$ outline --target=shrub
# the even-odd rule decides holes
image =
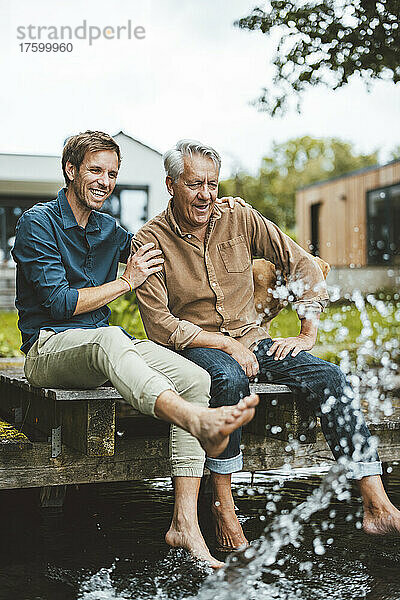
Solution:
[[[110,324],[119,326],[126,330],[129,333],[139,339],[144,339],[147,337],[145,333],[136,300],[135,294],[133,292],[120,297],[108,305],[111,310]]]

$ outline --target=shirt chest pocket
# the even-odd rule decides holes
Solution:
[[[251,260],[249,252],[243,236],[239,236],[217,245],[218,251],[221,257],[227,271],[231,273],[239,273],[243,272],[249,268],[251,263]]]

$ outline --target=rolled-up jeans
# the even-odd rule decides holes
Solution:
[[[253,350],[261,367],[256,381],[282,384],[301,394],[302,401],[308,403],[313,414],[320,417],[322,432],[336,460],[346,463],[348,478],[359,479],[366,476],[382,474],[382,466],[375,448],[375,439],[371,436],[360,408],[357,404],[350,385],[339,367],[302,350],[295,358],[290,353],[284,360],[275,360],[273,355],[266,354],[274,342],[269,337],[260,341]],[[181,351],[182,355],[207,370],[211,377],[211,406],[234,405],[243,397],[249,394],[249,380],[238,362],[221,350],[206,348],[192,348]],[[206,458],[206,467],[217,473],[226,474],[241,470],[243,462],[240,446],[241,440],[241,430],[236,430],[231,434],[228,446],[218,458]]]
[[[42,387],[88,389],[100,386],[109,380],[125,400],[142,413],[153,416],[156,400],[161,393],[167,390],[174,390],[188,402],[204,406],[209,406],[210,377],[204,370],[175,353],[148,340],[133,340],[118,327],[110,326],[92,329],[71,329],[58,333],[41,329],[39,337],[27,354],[25,362],[25,375],[32,385]],[[171,424],[169,451],[172,476],[182,476],[201,477],[204,469],[205,454],[197,439],[179,427]]]

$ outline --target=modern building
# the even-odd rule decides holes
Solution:
[[[296,197],[296,213],[298,240],[301,246],[324,259],[334,268],[328,282],[343,283],[345,288],[354,288],[354,277],[362,288],[396,287],[400,285],[399,273],[400,269],[400,159],[381,166],[370,167],[328,180],[315,183],[298,190]]]
[[[165,178],[161,153],[122,132],[114,136],[121,148],[122,160],[117,183],[113,196],[107,200],[104,209],[115,217],[129,230],[136,231],[143,223],[163,210],[167,204],[168,198],[164,182]],[[58,191],[64,184],[61,166],[61,156],[30,155],[18,154],[0,154],[0,261],[8,258],[16,223],[22,212],[36,203],[50,200],[56,197]]]

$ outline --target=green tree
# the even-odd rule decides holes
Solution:
[[[264,89],[257,102],[258,106],[272,115],[285,113],[291,98],[296,97],[298,109],[301,93],[310,86],[325,84],[335,89],[345,85],[353,74],[358,73],[369,81],[379,78],[389,79],[396,83],[400,81],[400,38],[399,34],[400,0],[270,0],[268,9],[254,8],[251,14],[235,22],[235,26],[243,29],[258,30],[268,36],[277,31],[279,38],[272,61],[275,71],[272,85]]]
[[[394,147],[390,154],[391,158],[391,160],[396,160],[400,159],[400,145],[398,145]]]
[[[341,175],[354,170],[376,164],[378,160],[377,151],[370,154],[357,154],[352,144],[336,138],[313,138],[309,136],[289,140],[283,143],[273,143],[270,154],[263,158],[260,170],[256,178],[244,173],[237,173],[233,178],[220,183],[220,195],[241,196],[248,202],[268,218],[275,222],[286,231],[291,232],[295,224],[295,196],[296,190],[306,185],[322,180]]]

